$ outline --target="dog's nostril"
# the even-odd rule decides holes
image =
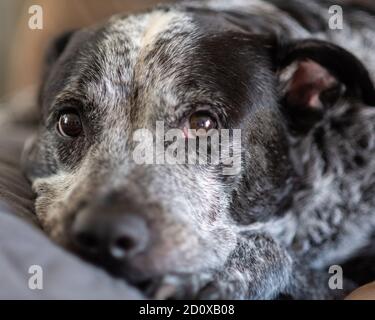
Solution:
[[[137,245],[135,240],[132,238],[128,236],[122,236],[115,240],[111,247],[111,254],[116,258],[122,258],[132,252]]]
[[[97,250],[98,250],[100,243],[99,239],[93,234],[84,232],[80,233],[76,236],[79,245],[84,248],[93,252]]]
[[[135,246],[135,242],[132,238],[123,236],[117,240],[115,244],[117,248],[121,249],[126,251],[131,249]]]
[[[144,219],[136,215],[113,212],[109,214],[98,213],[97,211],[88,209],[81,212],[75,220],[72,226],[72,232],[77,249],[81,251],[83,255],[88,255],[99,260],[104,260],[109,259],[113,262],[124,262],[123,260],[133,257],[143,251],[147,247],[149,236],[149,231]]]

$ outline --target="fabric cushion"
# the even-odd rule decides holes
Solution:
[[[20,170],[20,156],[25,138],[31,133],[31,131],[20,127],[14,126],[16,127],[4,127],[0,129],[0,203],[4,207],[6,206],[12,213],[33,223],[37,223],[35,217],[33,210],[33,194],[27,181]]]

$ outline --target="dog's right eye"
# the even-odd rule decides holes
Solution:
[[[61,113],[58,123],[57,127],[58,131],[62,136],[66,137],[70,137],[74,138],[79,136],[82,133],[83,129],[81,120],[79,115],[75,113],[71,112],[62,114]]]

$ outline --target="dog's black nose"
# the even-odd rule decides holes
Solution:
[[[127,214],[99,212],[94,212],[87,210],[80,213],[77,217],[73,225],[73,235],[75,244],[84,255],[88,255],[93,258],[104,259],[122,260],[130,258],[145,250],[147,246],[149,238],[149,233],[145,222],[142,217],[131,214]]]

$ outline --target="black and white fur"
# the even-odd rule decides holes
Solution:
[[[371,77],[375,71],[375,16],[359,6],[344,7],[344,30],[328,30],[328,22],[330,1],[265,1],[240,0],[186,2],[158,7],[145,13],[123,16],[118,14],[104,24],[63,35],[50,51],[40,100],[41,118],[38,135],[25,149],[25,170],[37,195],[36,211],[42,225],[52,238],[75,251],[71,230],[75,220],[84,212],[102,216],[106,211],[135,212],[146,221],[154,240],[142,253],[112,264],[105,259],[97,261],[135,284],[147,282],[150,296],[176,298],[269,299],[284,296],[296,298],[337,298],[346,291],[329,290],[327,266],[345,262],[370,243],[375,225],[375,161],[372,157],[375,146],[375,93]],[[191,110],[204,106],[217,114],[225,128],[242,130],[242,170],[237,176],[222,176],[218,167],[184,166],[138,166],[132,160],[132,132],[139,127],[153,130],[156,121],[163,120],[169,128],[176,128]],[[340,89],[316,111],[298,104],[298,112],[287,98],[293,76],[301,61],[313,61],[335,79]],[[63,108],[76,108],[83,119],[85,135],[74,140],[59,137],[56,131],[57,117]],[[350,291],[352,282],[344,282],[345,289]]]

